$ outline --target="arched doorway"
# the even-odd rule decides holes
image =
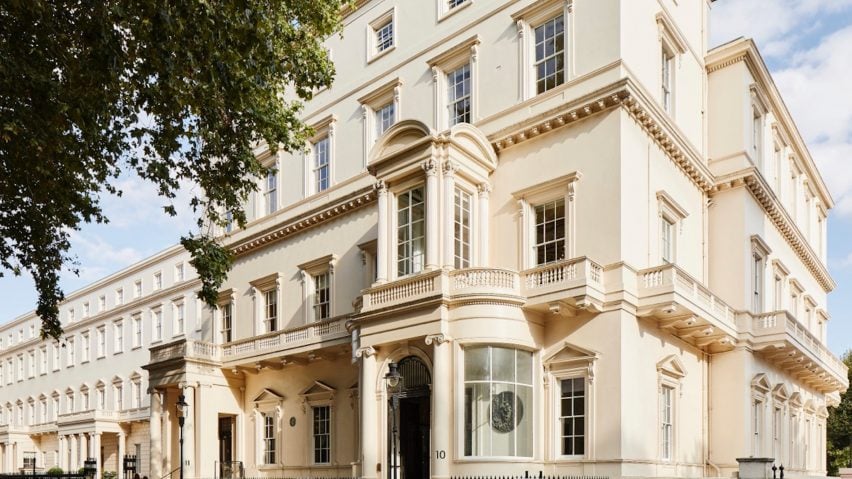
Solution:
[[[431,417],[430,404],[431,374],[422,360],[415,356],[408,356],[397,362],[402,379],[395,391],[388,395],[388,479],[429,479],[430,475],[429,467],[430,461],[429,449],[430,445],[430,421]]]

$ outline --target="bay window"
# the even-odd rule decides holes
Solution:
[[[534,407],[532,387],[533,374],[532,353],[507,347],[493,346],[471,346],[464,349],[464,457],[532,457]]]

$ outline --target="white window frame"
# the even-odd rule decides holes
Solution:
[[[658,381],[657,397],[658,401],[658,429],[659,459],[667,464],[677,462],[679,430],[679,398],[681,393],[682,381],[687,372],[683,363],[676,355],[670,355],[657,363]],[[667,424],[664,410],[667,391],[671,394],[669,408],[670,417]]]
[[[155,343],[159,342],[163,340],[163,310],[162,306],[158,306],[151,309],[150,312],[152,336],[151,342]]]
[[[563,81],[542,94],[557,90],[559,86],[564,85],[574,78],[574,56],[573,0],[547,0],[534,3],[513,14],[512,18],[516,23],[519,40],[519,72],[520,98],[524,100],[537,96],[537,77],[535,69],[536,60],[535,51],[535,29],[541,25],[553,19],[561,14],[563,18],[563,34],[564,38]]]
[[[364,162],[363,167],[366,168],[370,151],[375,143],[380,138],[376,134],[376,112],[383,107],[391,103],[393,104],[394,112],[393,124],[398,123],[401,117],[401,93],[403,82],[398,76],[361,97],[357,100],[361,106],[362,112],[363,140],[363,154]]]
[[[141,313],[137,313],[131,316],[132,335],[132,348],[135,349],[140,348],[144,343],[144,328],[143,321]]]
[[[766,273],[768,261],[771,250],[764,240],[757,235],[753,235],[751,239],[752,246],[751,250],[750,271],[751,276],[750,285],[750,310],[756,314],[765,312],[767,306],[766,297]]]
[[[436,4],[438,23],[466,8],[473,4],[475,0],[436,0]]]
[[[305,173],[304,196],[309,196],[327,191],[335,184],[334,179],[336,158],[335,139],[337,116],[329,115],[310,126],[316,134],[308,140],[304,154],[304,169]],[[316,146],[326,140],[326,162],[324,166],[327,172],[325,188],[320,189],[318,173],[321,167],[317,167],[317,156],[320,150]]]
[[[326,404],[313,404],[310,406],[311,412],[310,423],[311,441],[310,445],[311,455],[311,463],[317,465],[324,465],[332,463],[333,439],[334,439],[333,430],[334,421],[333,414],[333,407],[331,403]],[[328,458],[324,461],[317,461],[316,456],[318,451],[316,442],[317,436],[315,415],[318,409],[328,409],[327,426],[327,430],[326,434],[328,438],[327,443],[327,452]]]
[[[760,171],[764,171],[765,158],[766,132],[766,118],[769,111],[768,107],[769,103],[765,95],[755,83],[750,86],[751,98],[751,103],[749,119],[749,124],[750,132],[748,136],[749,140],[749,148],[748,155],[751,160],[753,165]]]
[[[106,329],[105,325],[100,325],[96,330],[96,338],[97,342],[96,351],[98,360],[106,356]]]
[[[88,330],[80,333],[80,339],[82,352],[81,363],[88,363],[91,359],[91,353],[90,334]]]
[[[479,103],[478,94],[479,90],[478,85],[479,76],[478,69],[479,47],[482,41],[478,35],[474,35],[427,61],[432,70],[433,81],[434,109],[435,115],[434,122],[441,130],[454,126],[451,118],[450,109],[448,75],[467,65],[469,69],[469,119],[468,123],[472,123],[479,119],[478,110]]]
[[[279,331],[283,328],[282,319],[283,281],[283,277],[280,273],[276,272],[250,282],[252,289],[252,296],[254,301],[255,321],[255,335],[267,334],[273,331]],[[275,294],[276,304],[275,317],[276,325],[274,330],[270,331],[268,320],[268,306],[266,301],[267,293],[274,290]]]
[[[400,278],[415,275],[426,271],[427,260],[426,256],[428,247],[429,233],[428,229],[434,225],[428,225],[428,208],[437,206],[427,204],[427,186],[425,182],[421,182],[405,187],[394,193],[393,198],[392,232],[393,242],[392,256],[393,260],[391,270],[395,278]],[[406,257],[408,262],[407,271],[400,272],[400,263],[405,260],[400,257],[398,253],[400,244],[399,239],[400,225],[398,220],[399,214],[399,202],[401,197],[417,189],[422,189],[423,219],[423,246],[420,257],[422,262],[415,262],[415,256],[412,249],[411,256]],[[412,229],[413,222],[409,221],[407,224],[410,233]],[[413,244],[413,239],[410,234],[407,243]]]
[[[186,270],[185,263],[182,261],[175,264],[174,269],[174,273],[175,283],[181,282],[185,281],[186,275]]]
[[[577,171],[569,174],[514,192],[513,196],[518,202],[520,209],[521,221],[519,222],[521,229],[520,263],[523,269],[530,269],[538,266],[536,255],[535,207],[564,197],[565,210],[565,248],[564,259],[575,258],[576,228],[575,199],[576,185],[581,176]]]
[[[516,362],[517,360],[517,352],[531,353],[529,349],[522,345],[503,343],[482,343],[472,342],[463,344],[456,343],[455,356],[459,359],[458,370],[461,371],[458,376],[459,384],[457,397],[458,411],[462,411],[460,416],[461,420],[457,422],[457,457],[471,462],[488,461],[496,459],[502,459],[515,461],[535,457],[535,447],[531,445],[531,451],[529,456],[517,454],[513,456],[484,455],[478,455],[472,451],[471,455],[466,455],[465,432],[465,390],[468,383],[491,384],[518,384],[527,386],[516,378],[514,382],[510,383],[492,380],[474,380],[468,381],[464,374],[466,357],[470,349],[482,347],[510,349],[516,351]],[[538,403],[537,391],[535,386],[540,379],[536,372],[539,366],[536,353],[532,353],[531,361],[532,388],[531,392],[532,404],[526,404],[525,416],[536,417],[535,409]],[[534,420],[531,425],[531,437],[536,437],[538,425]]]
[[[660,82],[660,104],[663,110],[672,118],[676,117],[677,103],[677,72],[681,61],[682,55],[688,51],[688,43],[678,27],[667,11],[664,9],[656,14],[656,19],[660,44]]]
[[[263,210],[262,215],[268,216],[273,214],[278,211],[280,206],[279,195],[279,180],[278,176],[279,170],[276,160],[273,164],[267,166],[268,169],[263,179],[263,185],[262,189],[263,195]]]
[[[73,336],[66,339],[66,367],[69,368],[74,367],[76,363],[76,358],[75,341]]]
[[[369,64],[395,50],[398,44],[398,39],[399,25],[397,21],[397,17],[396,6],[382,14],[367,25],[366,34],[366,41],[367,63]],[[391,44],[379,51],[378,33],[381,29],[388,25],[390,23],[391,31],[390,40]]]
[[[186,334],[186,323],[187,319],[186,308],[187,303],[183,297],[172,299],[172,336],[174,337],[181,336]]]
[[[235,340],[236,336],[234,335],[235,329],[236,307],[237,293],[236,289],[231,288],[219,292],[217,299],[217,307],[215,311],[215,328],[217,332],[216,337],[217,344],[224,344]],[[229,319],[229,323],[226,329],[226,319]],[[226,337],[226,330],[228,333]]]
[[[139,298],[143,295],[143,289],[142,280],[138,279],[134,281],[134,299]]]
[[[120,354],[124,352],[125,341],[124,340],[124,324],[123,320],[119,319],[114,321],[113,324],[114,354]]]
[[[100,295],[98,300],[99,302],[99,312],[104,312],[107,308],[106,299],[106,295]]]
[[[124,382],[121,378],[117,378],[113,380],[113,409],[116,411],[120,411],[124,410]]]
[[[553,353],[545,351],[543,362],[546,384],[552,385],[549,389],[549,401],[546,414],[553,426],[549,435],[550,443],[548,450],[549,457],[556,461],[581,461],[588,458],[594,457],[594,438],[590,435],[594,431],[595,369],[595,363],[598,357],[598,353],[565,342],[557,345],[559,349]],[[565,455],[562,448],[561,397],[561,380],[583,379],[585,388],[584,421],[584,454]]]
[[[338,258],[334,253],[299,265],[300,275],[302,283],[303,295],[303,300],[306,324],[323,320],[327,320],[334,317],[335,313],[335,268]],[[320,318],[317,313],[316,308],[318,304],[316,296],[317,290],[316,280],[318,276],[328,274],[328,287],[329,291],[328,304],[328,316],[325,318]]]
[[[677,264],[678,240],[680,235],[682,234],[684,221],[688,214],[687,210],[680,205],[675,199],[664,190],[660,190],[656,194],[658,205],[658,215],[660,227],[659,247],[660,263],[665,264],[669,263],[673,264]],[[666,223],[671,226],[669,232],[671,235],[669,239],[668,245],[666,245],[666,239],[663,237],[666,231]]]
[[[158,271],[153,273],[152,280],[152,290],[157,291],[163,289],[163,276],[162,271]]]
[[[255,448],[256,454],[255,460],[259,469],[271,469],[276,468],[283,463],[282,431],[283,405],[284,398],[267,389],[262,391],[260,396],[255,399],[253,411],[256,427],[255,435],[257,443]],[[268,416],[272,418],[274,447],[275,462],[266,462],[266,424],[265,417]]]

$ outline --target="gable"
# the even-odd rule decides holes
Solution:
[[[597,352],[575,345],[566,341],[557,345],[549,351],[545,351],[545,358],[543,362],[546,367],[551,368],[552,366],[565,365],[584,363],[588,363],[594,361],[599,355]]]
[[[675,355],[670,355],[657,363],[656,368],[659,373],[667,375],[674,378],[682,378],[686,376],[687,370],[681,359]]]
[[[272,389],[264,388],[252,401],[256,403],[265,402],[276,402],[284,400],[284,397],[280,395],[273,390]]]

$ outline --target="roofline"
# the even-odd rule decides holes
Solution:
[[[68,294],[63,301],[59,303],[60,307],[114,281],[125,278],[133,273],[159,262],[178,255],[182,252],[186,251],[181,244],[177,244],[164,249],[157,253],[94,282],[86,285]],[[0,331],[36,317],[36,310],[30,310],[5,323],[0,323]]]
[[[757,82],[761,85],[767,94],[771,106],[779,121],[789,132],[791,146],[796,152],[816,187],[817,192],[828,210],[833,208],[835,203],[827,186],[813,159],[800,131],[780,93],[766,64],[755,43],[751,38],[739,38],[709,50],[705,58],[706,68],[708,73],[727,67],[740,61],[744,61]]]

